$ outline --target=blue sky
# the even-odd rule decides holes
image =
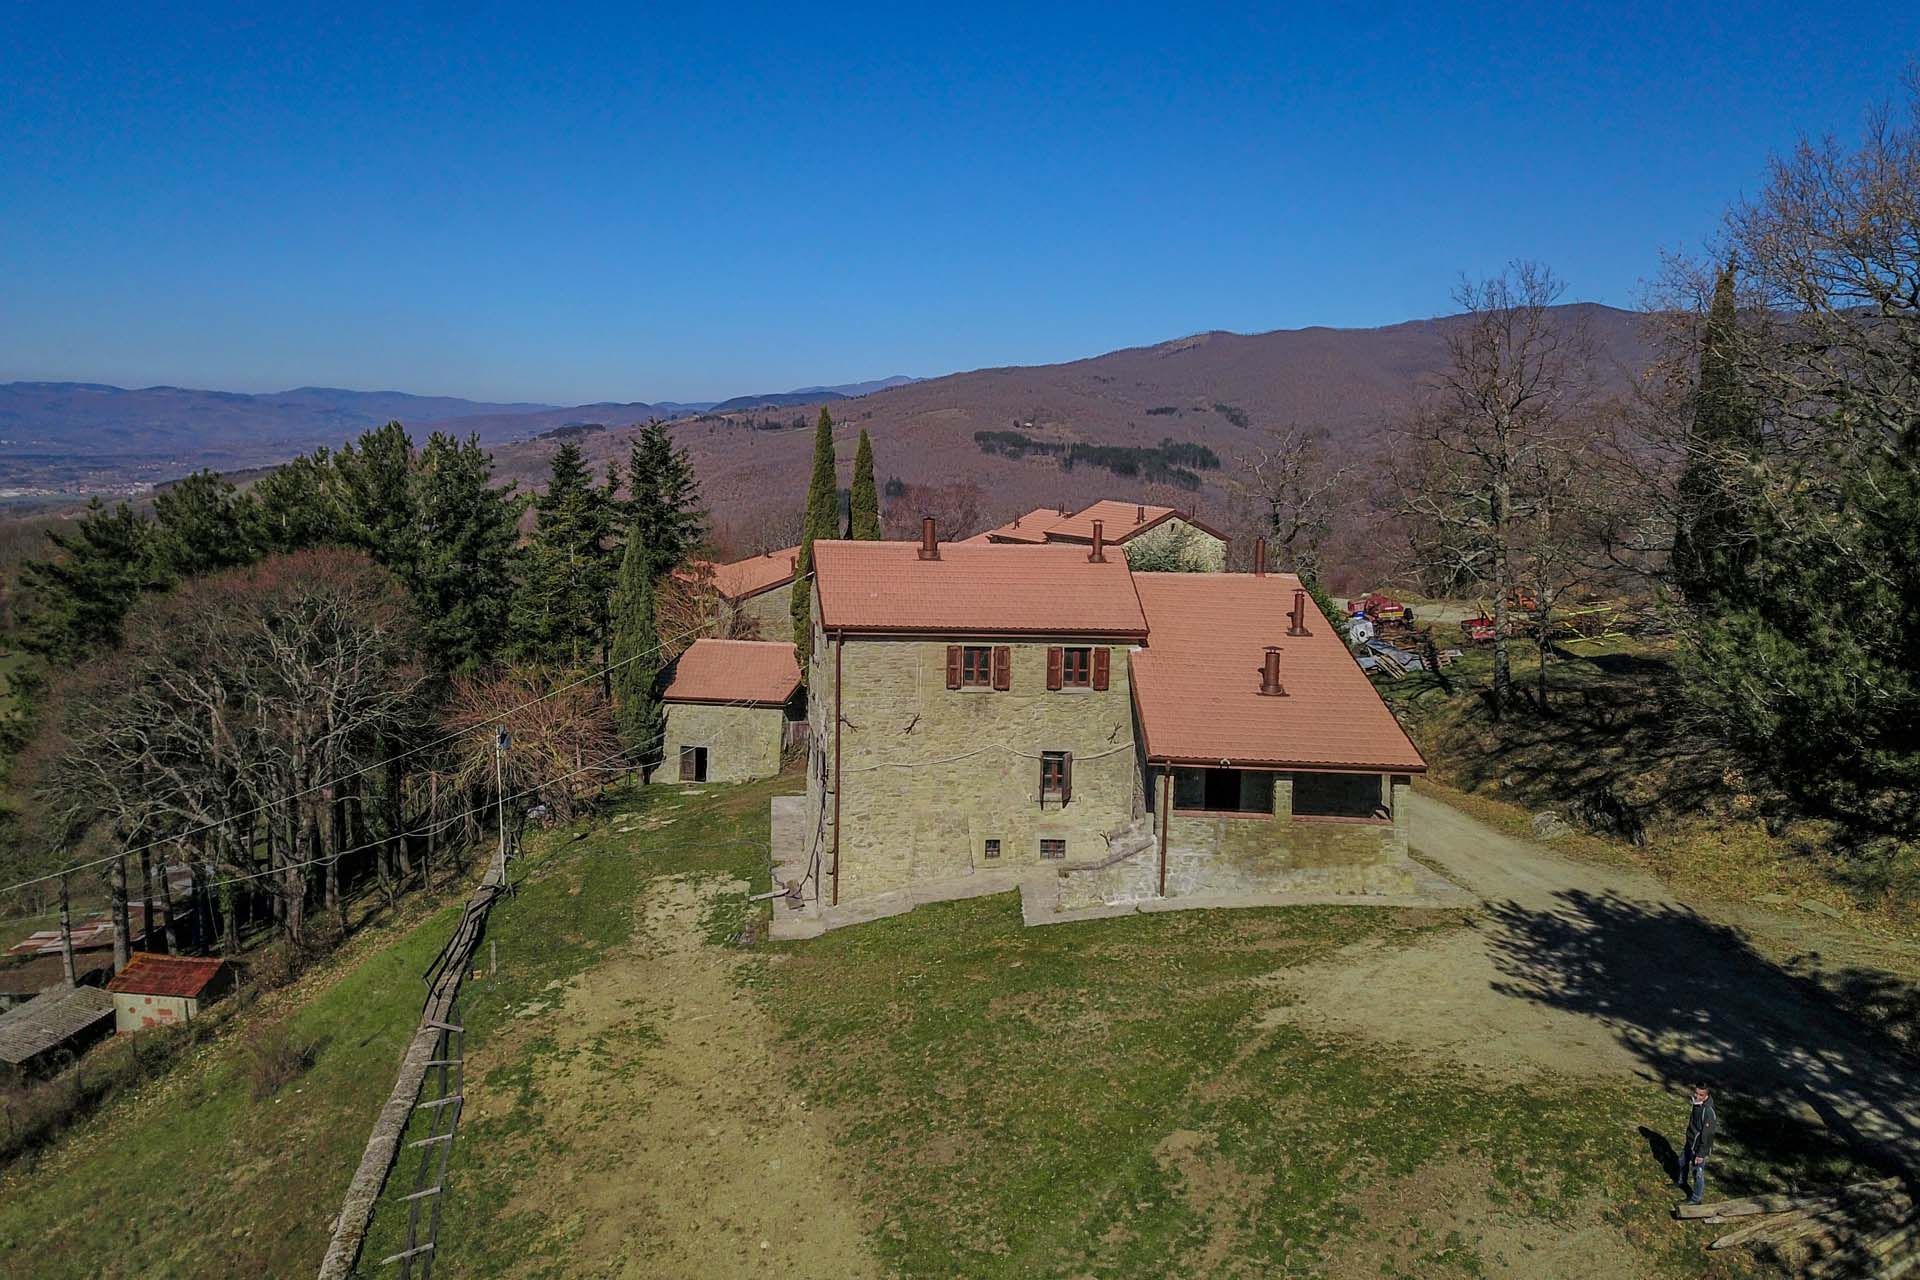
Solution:
[[[1757,187],[1768,155],[1807,133],[1855,134],[1866,107],[1894,96],[1920,41],[1920,5],[1560,6],[955,7],[921,13],[742,6],[660,15],[651,5],[517,7],[466,0],[459,4],[304,7],[13,5],[0,63],[0,376],[269,390],[309,383],[547,401],[693,399],[879,376],[1063,360],[1201,330],[1378,324],[1447,312],[1454,281],[1523,255],[1551,263],[1579,297],[1632,306],[1663,250],[1698,245],[1729,201]]]

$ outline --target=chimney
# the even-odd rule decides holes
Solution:
[[[1253,574],[1257,577],[1265,577],[1267,567],[1267,543],[1264,536],[1260,536],[1255,539],[1253,554]]]
[[[1310,634],[1305,622],[1307,591],[1297,587],[1294,591],[1294,601],[1290,616],[1290,623],[1287,634],[1294,637],[1306,636]]]
[[[1143,504],[1136,504],[1136,524],[1140,524],[1145,522],[1145,508]]]
[[[1280,650],[1278,646],[1265,646],[1259,693],[1264,696],[1286,696],[1286,691],[1280,681]]]
[[[923,561],[940,560],[940,555],[936,537],[936,528],[934,516],[923,516],[922,525],[921,543],[918,549],[918,558]]]
[[[1107,560],[1104,553],[1104,529],[1102,520],[1093,520],[1092,525],[1092,549],[1088,558],[1090,562],[1103,563]]]
[[[1063,504],[1057,507],[1057,511],[1060,516],[1066,516],[1071,514],[1068,507]]]

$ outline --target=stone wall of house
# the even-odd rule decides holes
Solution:
[[[1224,541],[1176,516],[1125,543],[1131,563],[1136,562],[1143,571],[1160,568],[1162,559],[1171,558],[1179,563],[1165,566],[1191,572],[1217,572],[1225,570],[1226,546]]]
[[[666,724],[661,769],[655,774],[655,781],[679,782],[682,746],[705,746],[708,750],[707,782],[736,782],[771,776],[779,772],[785,712],[779,707],[731,706],[691,703],[669,703],[666,707]]]
[[[738,616],[752,620],[757,630],[757,638],[764,640],[789,640],[793,637],[791,610],[792,606],[792,586],[790,583],[763,592],[731,605]]]
[[[946,641],[903,639],[848,639],[844,655],[840,893],[842,902],[972,870],[1041,866],[1040,840],[1065,840],[1067,861],[1104,857],[1110,840],[1144,810],[1134,740],[1126,645],[1112,645],[1108,690],[1046,690],[1046,643],[1011,643],[1010,690],[946,688]],[[833,652],[823,636],[816,643],[809,700],[816,748],[809,774],[809,800],[830,806],[827,787],[832,768]],[[1066,805],[1040,799],[1042,751],[1073,753],[1071,798]],[[815,824],[825,847],[821,866],[831,869],[831,810]],[[998,858],[987,857],[988,840],[1000,841]]]
[[[1392,822],[1383,824],[1294,818],[1291,812],[1292,779],[1283,773],[1275,779],[1273,814],[1245,816],[1168,815],[1167,892],[1168,898],[1273,893],[1410,894],[1416,888],[1407,858],[1408,777],[1383,776],[1383,799],[1391,806]],[[1062,869],[1057,909],[1065,911],[1158,898],[1159,857],[1156,826],[1154,843],[1110,865]]]

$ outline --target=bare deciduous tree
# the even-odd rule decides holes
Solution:
[[[1322,551],[1331,532],[1335,505],[1353,466],[1334,464],[1329,454],[1325,429],[1307,429],[1296,423],[1265,431],[1266,439],[1238,459],[1243,473],[1235,486],[1261,513],[1265,533],[1277,556],[1277,567],[1298,574],[1303,580],[1319,582],[1323,575]]]

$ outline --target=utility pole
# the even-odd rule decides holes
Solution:
[[[68,876],[63,874],[60,878],[60,893],[59,924],[64,977],[67,987],[72,988],[78,984],[71,935]]]
[[[510,733],[503,727],[496,735],[496,773],[497,819],[500,861],[504,867],[506,859],[506,829],[504,819],[504,801],[503,762],[505,752],[510,745]]]

